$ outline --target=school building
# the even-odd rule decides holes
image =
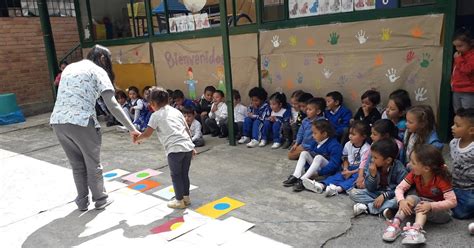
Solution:
[[[384,106],[391,91],[402,88],[408,91],[414,104],[430,104],[437,114],[439,133],[445,140],[448,136],[451,111],[450,96],[450,80],[453,53],[452,36],[458,26],[472,26],[474,18],[474,2],[469,0],[231,0],[225,1],[211,0],[47,0],[58,62],[75,54],[86,54],[95,43],[106,46],[112,51],[117,87],[124,89],[132,85],[142,88],[148,85],[157,85],[170,89],[180,89],[188,95],[188,70],[192,69],[198,97],[207,85],[232,87],[239,90],[245,103],[248,89],[260,85],[269,92],[282,91],[288,95],[299,88],[318,96],[324,96],[327,92],[337,90],[344,94],[346,105],[355,110],[360,104],[360,95],[368,89],[375,88],[381,92]],[[20,106],[32,113],[50,109],[53,104],[54,87],[47,67],[45,50],[36,3],[42,1],[16,1],[0,0],[0,43],[5,44],[0,47],[0,93],[9,92],[16,93]]]

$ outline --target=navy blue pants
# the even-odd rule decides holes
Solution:
[[[358,172],[353,174],[348,178],[347,179],[343,176],[341,172],[337,172],[337,173],[333,175],[326,178],[323,182],[326,185],[334,184],[334,185],[342,187],[345,191],[348,191],[349,189],[353,188],[355,182],[358,176]],[[348,169],[350,171],[355,170],[359,168],[358,166],[349,166]]]
[[[263,123],[261,120],[257,119],[251,119],[250,117],[246,117],[244,120],[243,129],[243,135],[247,137],[251,137],[251,138],[256,140],[260,140],[261,136],[261,132],[263,128]]]

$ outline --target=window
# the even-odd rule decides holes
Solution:
[[[235,12],[236,16],[235,15],[236,24],[233,24],[234,20],[232,17],[233,13],[233,9],[232,0],[227,0],[227,6],[228,22],[230,26],[238,26],[255,23],[256,21],[256,13],[255,4],[254,0],[235,0],[235,4],[236,10]]]
[[[39,16],[38,4],[38,0],[0,0],[0,17],[18,17]],[[61,17],[71,17],[75,16],[74,0],[47,0],[47,4],[48,10],[50,16]]]
[[[263,3],[263,13],[262,18],[264,22],[274,21],[283,20],[285,19],[284,8],[284,0],[264,0]]]

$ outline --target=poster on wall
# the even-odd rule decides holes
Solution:
[[[354,9],[353,0],[342,0],[341,3],[341,12],[352,12]]]
[[[270,94],[276,91],[281,91],[289,95],[296,90],[302,90],[307,91],[317,96],[325,96],[328,92],[336,90],[341,92],[344,97],[344,101],[352,110],[356,110],[360,105],[360,97],[367,90],[373,88],[381,92],[384,106],[391,91],[401,88],[407,90],[414,104],[426,104],[432,106],[437,112],[439,101],[443,52],[443,48],[440,42],[444,15],[426,15],[418,16],[386,19],[382,22],[378,20],[334,24],[267,31],[260,31],[260,50],[262,74],[262,85]],[[292,42],[290,41],[308,41],[306,42]]]
[[[398,0],[376,0],[376,9],[381,9],[394,8],[398,8],[399,2],[398,4]]]
[[[377,0],[354,0],[354,9],[357,11],[362,10],[366,10],[375,9],[375,1]]]

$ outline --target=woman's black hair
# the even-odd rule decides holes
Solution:
[[[145,86],[142,91],[143,95],[145,92],[145,91],[149,90],[153,87],[151,86]]]
[[[195,110],[193,108],[189,107],[184,107],[182,110],[183,115],[186,114],[196,115],[195,114]]]
[[[276,101],[277,103],[281,104],[283,108],[286,108],[287,106],[287,99],[285,94],[284,93],[276,92],[270,96],[270,100]]]
[[[312,125],[321,132],[326,132],[328,136],[328,137],[332,137],[337,133],[331,123],[327,120],[316,120],[314,121],[313,121]]]
[[[131,91],[135,91],[137,94],[137,98],[141,99],[142,98],[141,96],[138,88],[134,86],[129,86],[131,87],[127,88],[127,92]]]
[[[168,104],[169,95],[167,91],[162,88],[158,87],[152,87],[150,91],[150,101],[155,103],[158,105]]]
[[[391,138],[399,139],[398,133],[399,131],[398,129],[392,121],[388,119],[380,119],[375,122],[372,127],[375,131],[382,135],[388,134]]]
[[[66,66],[70,64],[65,60],[63,60],[62,62],[61,60],[60,67],[62,65],[66,65]]]
[[[89,52],[87,55],[87,59],[90,60],[102,68],[106,71],[112,83],[114,84],[115,76],[115,75],[112,68],[111,53],[106,47],[99,45],[95,45]]]

